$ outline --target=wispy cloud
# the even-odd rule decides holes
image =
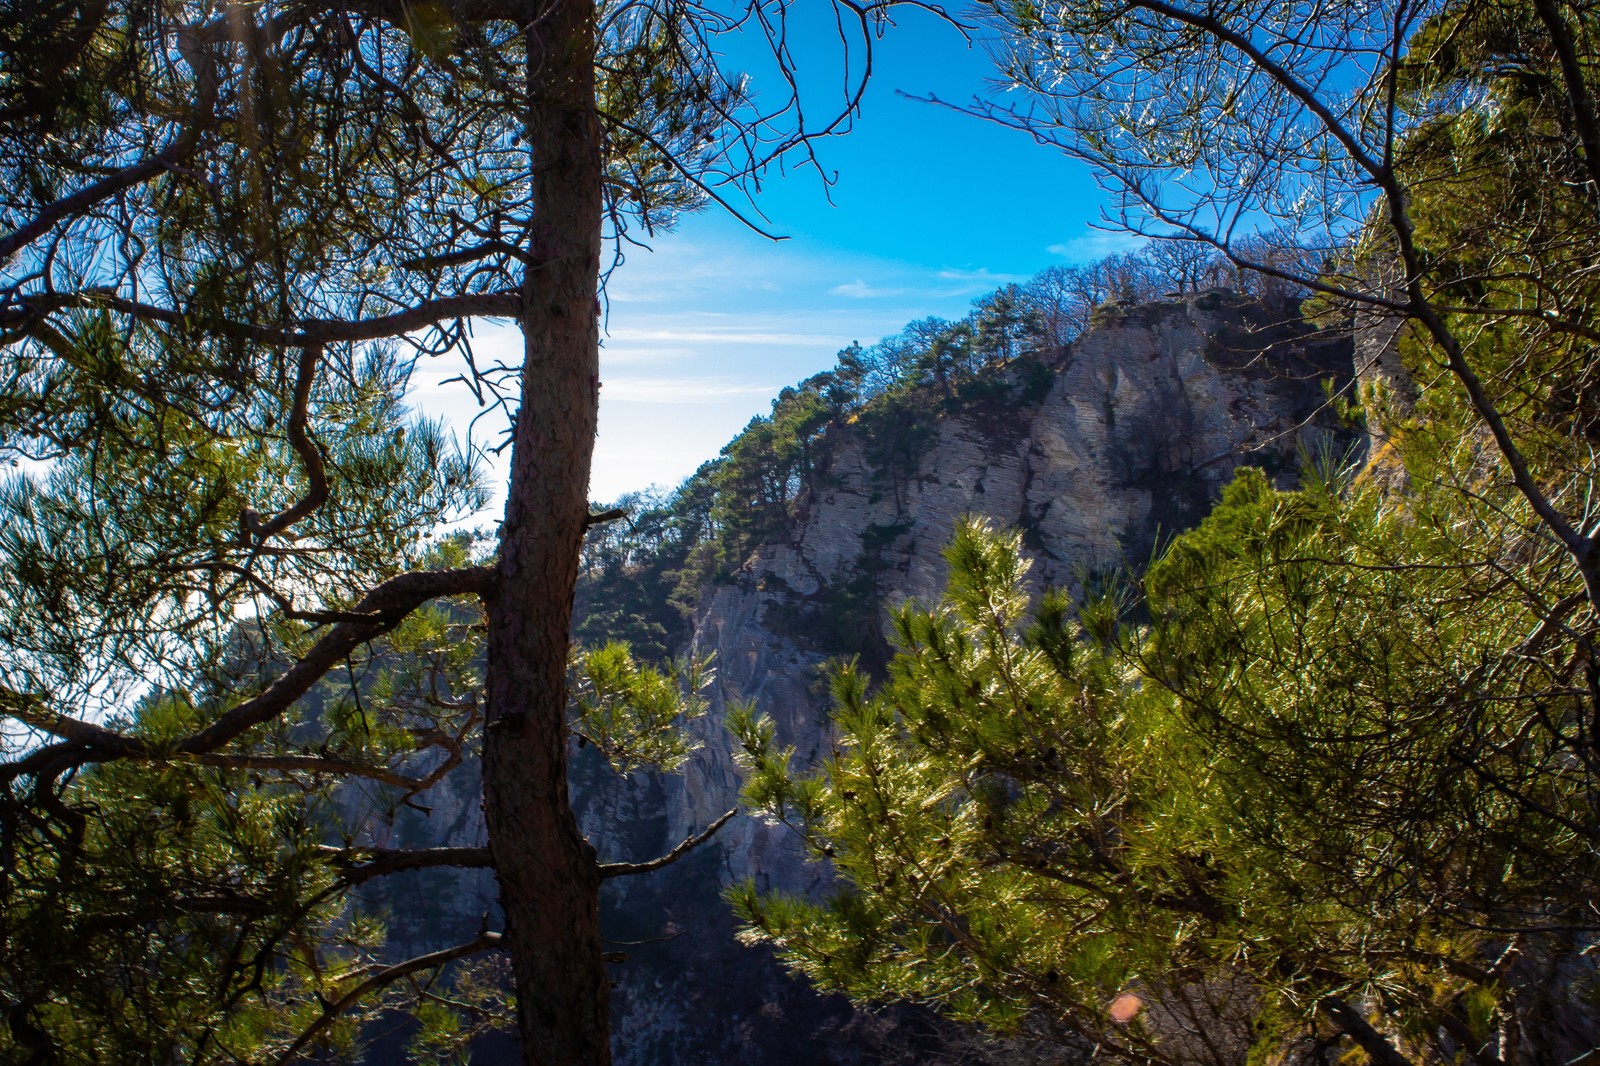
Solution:
[[[634,378],[608,378],[602,382],[602,403],[693,404],[716,404],[732,399],[748,399],[774,396],[780,386],[723,378]]]
[[[919,274],[912,279],[916,284],[894,285],[878,285],[860,279],[828,289],[829,295],[860,300],[894,298],[922,301],[925,305],[918,310],[926,311],[927,307],[954,299],[984,294],[1010,282],[1025,280],[1025,275],[992,272],[986,269],[968,270],[946,268],[930,274]]]
[[[859,278],[851,282],[837,285],[828,290],[830,295],[839,296],[854,299],[868,299],[892,297],[904,295],[908,290],[902,287],[884,287],[872,285]]]
[[[793,287],[814,288],[837,277],[826,258],[810,255],[789,247],[762,244],[742,234],[720,240],[675,240],[663,244],[659,253],[635,252],[606,285],[606,301],[615,311],[625,307],[631,315],[644,308],[679,305],[689,302],[702,306],[710,299],[729,303],[753,301],[762,305],[780,307],[787,303],[787,294]]]
[[[1145,245],[1145,239],[1127,232],[1092,229],[1076,238],[1047,246],[1047,251],[1077,265],[1110,256],[1117,253],[1134,251]]]
[[[943,268],[935,275],[941,280],[961,283],[967,285],[991,288],[1011,282],[1025,280],[1025,276],[1016,274],[991,272],[988,268],[970,269]]]
[[[603,367],[630,366],[673,363],[694,357],[697,353],[695,348],[677,345],[615,344],[602,341],[601,359]]]
[[[770,345],[803,346],[832,343],[835,335],[792,332],[765,331],[744,326],[685,328],[661,327],[621,328],[608,331],[607,336],[612,342],[665,342],[678,345],[698,343],[748,345]]]

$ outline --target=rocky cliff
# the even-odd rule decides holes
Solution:
[[[780,739],[811,759],[828,747],[827,708],[818,668],[833,655],[857,654],[870,666],[884,661],[883,605],[936,594],[943,579],[940,552],[958,515],[976,513],[1024,530],[1037,580],[1076,589],[1118,567],[1141,565],[1165,535],[1195,523],[1237,466],[1249,463],[1291,480],[1304,450],[1352,440],[1325,411],[1328,386],[1343,388],[1353,374],[1350,337],[1316,332],[1290,314],[1214,292],[1179,302],[1101,307],[1094,327],[1071,346],[1021,358],[913,430],[911,462],[884,463],[882,442],[849,420],[829,428],[821,474],[796,504],[791,526],[748,556],[728,580],[702,591],[688,651],[716,657],[712,715],[700,725],[704,744],[682,777],[607,781],[594,765],[580,763],[582,818],[604,859],[637,859],[662,852],[736,805],[739,783],[728,738],[714,722],[733,701],[753,701],[778,722]],[[826,871],[803,861],[787,830],[740,816],[693,857],[649,877],[614,881],[606,903],[611,936],[630,959],[617,967],[616,1042],[622,1064],[981,1062],[983,1051],[951,1045],[935,1019],[907,1010],[866,1016],[808,991],[759,952],[738,946],[719,891],[732,880],[750,876],[766,888],[826,892]]]

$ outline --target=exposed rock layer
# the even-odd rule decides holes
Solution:
[[[1252,464],[1291,479],[1304,449],[1350,439],[1325,413],[1326,388],[1347,385],[1352,371],[1350,338],[1316,333],[1286,315],[1211,292],[1187,301],[1101,309],[1099,325],[1070,347],[1020,362],[976,402],[939,417],[912,472],[895,478],[883,470],[863,433],[847,424],[830,432],[827,473],[782,540],[756,549],[732,581],[706,591],[695,619],[692,651],[715,656],[717,675],[702,749],[682,777],[608,785],[592,775],[580,816],[605,859],[638,858],[665,850],[736,804],[739,783],[728,739],[713,723],[732,701],[755,701],[804,760],[822,754],[827,744],[827,708],[818,669],[833,653],[859,653],[870,665],[884,656],[881,608],[848,625],[863,607],[937,595],[943,579],[942,548],[960,514],[976,513],[1024,530],[1037,581],[1075,588],[1112,568],[1143,563],[1162,537],[1197,522],[1238,464]],[[940,1047],[936,1021],[911,1011],[864,1017],[786,977],[763,952],[737,946],[719,892],[730,881],[751,876],[763,887],[808,892],[825,890],[825,872],[804,860],[788,831],[741,816],[694,858],[632,885],[614,882],[607,916],[619,941],[669,937],[633,946],[631,960],[619,968],[613,1031],[621,1064],[971,1062],[978,1053]]]
[[[871,667],[885,660],[884,607],[909,597],[933,598],[943,582],[942,548],[960,515],[975,513],[1023,530],[1038,582],[1077,587],[1114,568],[1141,565],[1163,537],[1197,522],[1238,464],[1254,464],[1290,480],[1304,448],[1351,438],[1325,414],[1327,388],[1348,385],[1352,372],[1351,339],[1317,333],[1290,316],[1213,292],[1182,302],[1101,308],[1097,326],[1069,348],[1031,356],[949,404],[933,424],[904,427],[919,443],[915,462],[890,473],[875,442],[860,425],[835,426],[822,445],[824,471],[782,538],[759,547],[728,582],[704,590],[687,651],[716,657],[711,714],[699,725],[704,744],[682,776],[616,779],[590,751],[575,751],[573,774],[579,818],[604,862],[659,856],[736,804],[739,784],[728,738],[715,723],[733,701],[753,701],[778,723],[780,740],[810,760],[826,750],[828,709],[819,669],[832,655],[857,654]],[[720,892],[729,882],[752,876],[761,887],[813,893],[827,890],[826,870],[805,861],[789,831],[740,816],[709,845],[664,871],[605,883],[603,931],[629,959],[614,967],[613,1027],[618,1066],[796,1066],[1054,1062],[1050,1047],[987,1048],[925,1012],[903,1008],[868,1014],[787,976],[765,950],[741,947]],[[486,872],[435,870],[408,875],[371,891],[387,896],[393,952],[410,955],[467,939],[495,905],[495,882]],[[482,812],[472,780],[427,796],[430,812],[402,811],[384,844],[483,843]],[[512,1062],[515,1052],[503,1040],[479,1047],[476,1062]]]

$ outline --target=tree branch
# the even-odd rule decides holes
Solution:
[[[602,879],[620,876],[630,876],[645,873],[671,865],[708,840],[737,813],[737,808],[728,810],[700,833],[684,840],[668,853],[655,859],[639,863],[620,863],[600,864],[599,871]]]
[[[154,746],[148,741],[84,722],[75,723],[76,738],[40,748],[26,757],[0,766],[0,784],[29,774],[44,780],[81,765],[132,758],[147,759],[203,755],[217,750],[250,729],[281,714],[355,648],[392,629],[421,604],[438,597],[474,593],[486,597],[492,590],[492,570],[480,568],[410,572],[393,577],[372,589],[353,609],[365,619],[338,623],[301,658],[258,695],[223,713],[209,726],[174,745]]]
[[[335,774],[367,779],[415,793],[427,787],[433,774],[423,778],[413,778],[385,767],[329,755],[282,755],[230,754],[209,752],[194,758],[202,765],[225,769],[316,774]]]
[[[1315,116],[1327,132],[1349,155],[1352,160],[1371,175],[1388,170],[1366,150],[1359,140],[1316,94],[1316,92],[1243,34],[1233,29],[1211,12],[1217,9],[1211,5],[1205,15],[1159,0],[1132,0],[1131,6],[1148,11],[1194,29],[1234,48],[1257,68]]]
[[[322,453],[307,431],[309,398],[323,350],[321,342],[313,342],[303,346],[299,361],[290,417],[286,429],[289,442],[302,462],[309,484],[305,496],[282,512],[263,523],[252,509],[245,508],[241,515],[241,525],[261,543],[284,532],[292,525],[311,514],[327,500],[330,491]]]
[[[1584,161],[1592,186],[1591,197],[1600,198],[1600,122],[1597,118],[1593,101],[1587,87],[1569,28],[1554,0],[1534,0],[1533,5],[1546,28],[1556,52],[1575,126],[1583,146]]]
[[[317,344],[358,342],[398,336],[444,320],[471,317],[519,318],[522,306],[520,289],[434,298],[390,314],[361,319],[304,319],[293,328],[279,328],[224,319],[203,319],[177,309],[147,304],[105,290],[87,290],[69,293],[43,293],[20,298],[8,308],[0,309],[0,326],[11,328],[25,327],[28,321],[67,308],[105,308],[138,319],[183,329],[196,329],[264,344],[303,347]]]
[[[1363,1015],[1346,1001],[1336,996],[1326,996],[1319,1003],[1319,1008],[1357,1044],[1369,1057],[1375,1066],[1413,1066],[1412,1062],[1400,1054],[1389,1041],[1370,1024]]]
[[[348,884],[353,885],[398,872],[439,867],[464,868],[486,868],[494,865],[488,847],[446,847],[411,849],[374,848],[322,849],[332,862],[345,868],[340,878]],[[366,861],[357,861],[357,856],[365,856]]]
[[[324,1005],[323,1012],[275,1061],[278,1066],[284,1066],[298,1058],[300,1053],[319,1034],[366,995],[414,973],[438,967],[460,958],[498,947],[501,942],[501,934],[484,930],[470,941],[457,946],[414,958],[382,969],[358,984],[349,992],[332,1003]]]
[[[302,324],[306,339],[330,343],[367,341],[405,334],[443,320],[472,317],[520,318],[523,305],[522,289],[515,289],[437,298],[390,314],[367,319],[342,320],[336,319],[311,319]]]

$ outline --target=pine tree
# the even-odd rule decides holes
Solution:
[[[850,666],[835,675],[836,751],[817,771],[797,773],[760,717],[743,717],[751,805],[793,825],[843,883],[825,902],[735,890],[734,901],[750,932],[820,984],[866,1001],[933,1001],[953,1016],[1139,1062],[1235,1062],[1248,1053],[1306,1061],[1345,1040],[1376,1062],[1494,1061],[1582,1052],[1590,1033],[1581,955],[1595,926],[1588,909],[1600,880],[1586,815],[1598,780],[1585,761],[1587,698],[1583,668],[1546,651],[1554,637],[1533,604],[1484,588],[1485,571],[1456,564],[1470,518],[1423,497],[1400,509],[1379,484],[1310,475],[1300,491],[1280,491],[1247,467],[1199,529],[1179,539],[1143,581],[1152,622],[1132,628],[1117,596],[1084,604],[1076,623],[1063,596],[1047,594],[1030,616],[1019,537],[967,522],[947,550],[951,577],[942,603],[895,613],[896,657],[878,691]],[[1544,560],[1526,559],[1513,572],[1528,583],[1559,581]]]
[[[0,19],[0,448],[20,463],[3,487],[3,816],[4,1038],[19,1056],[254,1058],[250,1040],[285,1059],[349,1034],[345,1009],[470,952],[508,950],[527,1062],[608,1062],[607,989],[596,902],[602,871],[567,799],[569,634],[598,398],[598,286],[608,224],[654,229],[820,134],[847,127],[855,88],[821,129],[803,127],[787,93],[758,108],[744,77],[717,67],[716,37],[755,23],[771,30],[775,71],[792,75],[780,4],[749,19],[692,3],[599,6],[585,0],[236,6],[144,0],[91,4],[14,0]],[[425,958],[380,967],[371,956],[376,933],[337,911],[354,884],[409,868],[489,866],[499,878],[505,926]],[[358,834],[344,840],[325,800],[333,781],[414,802],[441,770],[481,752],[489,847],[389,851]],[[466,389],[506,415],[512,474],[499,530],[474,546],[428,544],[437,523],[472,515],[485,501],[476,453],[406,407],[416,361],[464,352]],[[488,317],[516,323],[524,352],[505,366],[475,360],[468,321]],[[882,5],[845,5],[841,46],[870,48]],[[118,829],[136,810],[147,861],[186,877],[140,879]],[[610,681],[640,690],[649,715],[661,710],[659,684],[608,659]],[[37,948],[59,923],[73,949],[109,958],[52,961]],[[162,1045],[93,1022],[91,1003]],[[455,645],[482,647],[484,668]]]

